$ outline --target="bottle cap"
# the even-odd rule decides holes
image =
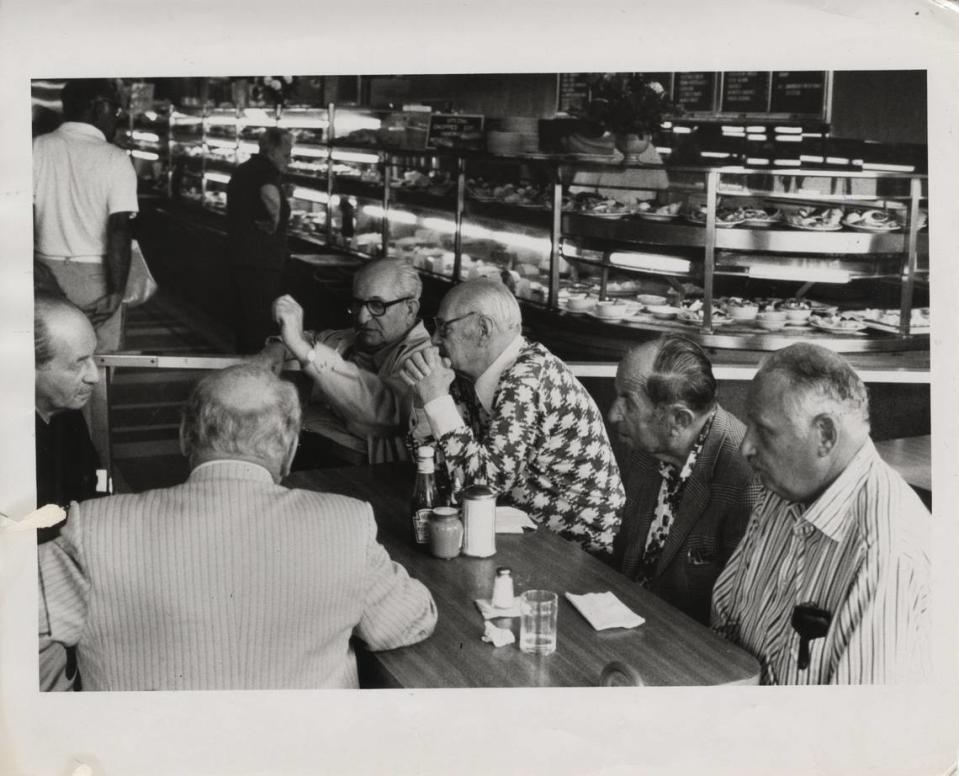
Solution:
[[[511,575],[511,569],[508,567],[498,567],[496,572],[497,576],[506,576]]]

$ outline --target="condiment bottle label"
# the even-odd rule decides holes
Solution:
[[[430,539],[429,528],[430,517],[433,510],[429,508],[417,510],[414,515],[414,521],[415,539],[418,544],[428,544]]]

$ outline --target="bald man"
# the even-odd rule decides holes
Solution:
[[[610,425],[631,450],[623,472],[627,498],[622,525],[615,541],[615,563],[624,573],[684,612],[708,626],[713,583],[742,537],[760,487],[738,448],[745,435],[745,426],[716,402],[716,384],[709,360],[698,344],[680,336],[668,335],[632,349],[619,364],[615,381],[616,397],[609,414]]]
[[[591,396],[563,362],[538,343],[527,341],[522,335],[521,310],[511,291],[499,280],[476,279],[453,286],[440,303],[433,340],[434,347],[417,351],[403,363],[401,374],[414,391],[418,406],[415,435],[419,441],[429,434],[437,441],[454,482],[487,484],[499,494],[500,503],[511,504],[527,511],[533,519],[602,558],[610,553],[625,498],[619,472],[600,413]],[[455,374],[461,378],[450,393]]]
[[[186,404],[180,432],[181,446],[192,470],[187,482],[176,487],[100,499],[75,506],[60,538],[41,547],[40,644],[75,645],[85,690],[198,690],[351,688],[359,685],[351,637],[359,638],[373,651],[400,647],[430,636],[438,614],[429,591],[392,560],[377,540],[371,505],[348,497],[281,487],[295,451],[301,412],[295,388],[265,369],[246,364],[221,371],[202,380]]]
[[[37,500],[39,505],[50,503],[66,506],[70,502],[92,498],[96,493],[98,460],[81,410],[89,401],[99,378],[94,358],[97,336],[85,313],[65,298],[38,292],[35,302],[34,328],[35,336],[35,412]],[[57,529],[42,529],[39,536],[41,542],[54,538]]]

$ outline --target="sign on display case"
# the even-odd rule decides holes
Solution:
[[[468,149],[477,150],[482,147],[484,119],[484,115],[472,114],[449,114],[435,113],[430,115],[426,141],[426,147],[432,149]]]

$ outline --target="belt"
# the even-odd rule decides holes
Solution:
[[[41,254],[37,254],[37,258],[47,261],[53,261],[69,263],[99,264],[103,263],[105,257],[101,255],[88,255],[66,256],[56,256]]]

